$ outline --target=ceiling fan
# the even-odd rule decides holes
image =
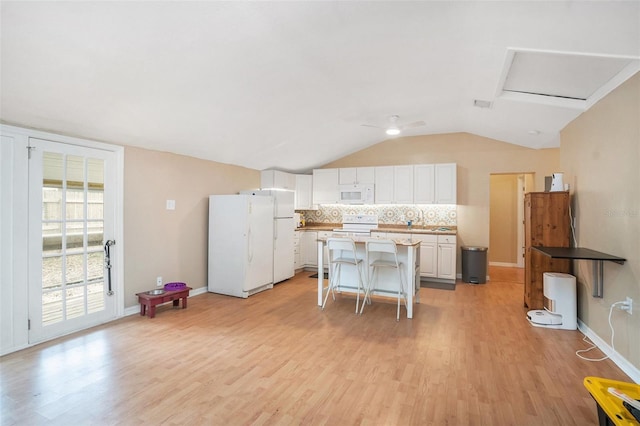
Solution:
[[[418,121],[406,124],[400,125],[397,122],[400,116],[396,115],[389,116],[390,123],[388,127],[382,127],[374,125],[366,124],[362,124],[362,126],[369,127],[384,129],[387,135],[393,136],[400,135],[401,131],[409,128],[419,127],[427,124],[423,121]]]

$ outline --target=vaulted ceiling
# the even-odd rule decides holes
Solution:
[[[113,143],[143,147],[259,169],[274,168],[291,171],[305,171],[390,138],[381,129],[361,125],[387,126],[390,115],[399,115],[398,124],[423,121],[427,124],[406,130],[399,136],[467,132],[531,148],[558,147],[561,129],[640,68],[640,2],[544,1],[306,2],[55,2],[1,2],[0,118],[2,122]]]

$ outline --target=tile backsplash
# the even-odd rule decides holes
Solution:
[[[457,226],[457,212],[456,205],[399,205],[321,205],[318,210],[303,210],[297,211],[304,215],[306,223],[341,223],[343,214],[369,214],[378,215],[378,220],[380,224],[392,225],[406,225],[407,221],[411,220],[415,226]]]

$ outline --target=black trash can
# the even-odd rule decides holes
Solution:
[[[487,267],[487,247],[461,247],[461,253],[462,257],[461,261],[462,271],[462,281],[464,282],[476,284],[482,284],[486,283]]]

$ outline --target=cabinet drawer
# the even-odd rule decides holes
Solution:
[[[456,244],[457,240],[455,235],[438,235],[437,238],[437,242],[441,244]]]
[[[433,234],[411,234],[411,237],[413,241],[426,242],[437,243],[438,241],[438,236]]]
[[[388,232],[385,238],[395,240],[402,240],[409,239],[411,236],[411,234],[400,233]]]
[[[333,231],[318,231],[318,237],[319,239],[323,239],[331,237],[333,235]]]

